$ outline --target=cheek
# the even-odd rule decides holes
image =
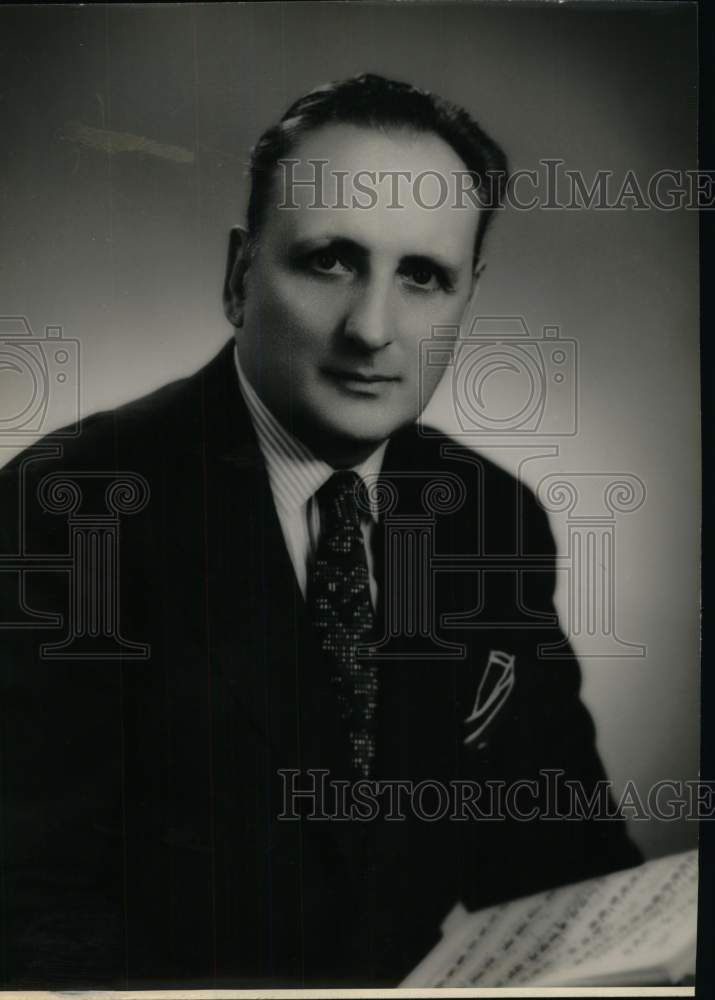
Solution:
[[[440,366],[423,364],[418,376],[420,384],[423,401],[426,404],[432,396],[436,389],[446,369],[446,366]]]
[[[428,362],[428,358],[434,359],[436,355],[444,356],[449,353],[457,342],[466,305],[465,299],[461,296],[459,300],[425,302],[416,307],[411,302],[409,310],[404,311],[402,318],[400,343],[403,355],[408,360],[411,372],[420,378],[424,389],[432,391],[436,387],[448,365],[443,363]],[[450,328],[450,335],[445,338],[446,328]],[[441,331],[437,340],[434,334],[436,330]]]
[[[278,339],[298,349],[313,343],[320,344],[329,338],[339,323],[342,307],[342,297],[337,290],[324,287],[315,282],[307,283],[292,276],[278,274],[262,284],[259,305],[263,325],[270,324]]]
[[[410,364],[411,378],[414,391],[419,392],[423,407],[428,402],[439,385],[445,373],[452,370],[454,354],[458,341],[456,337],[442,338],[436,343],[429,329],[425,338],[411,350]],[[434,321],[434,325],[457,325],[460,319],[452,317]]]
[[[459,293],[439,294],[422,298],[415,296],[407,297],[403,295],[399,305],[401,316],[401,324],[405,338],[425,340],[430,338],[434,329],[438,327],[459,327],[465,314],[469,299],[467,294],[460,291]]]

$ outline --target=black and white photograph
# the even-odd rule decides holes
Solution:
[[[0,279],[0,986],[6,996],[191,997],[350,995],[498,995],[501,988],[627,996],[696,995],[701,828],[715,816],[715,790],[701,770],[701,436],[699,219],[715,206],[715,177],[698,161],[698,5],[693,2],[281,2],[262,3],[10,4],[0,6],[0,116],[3,134]]]

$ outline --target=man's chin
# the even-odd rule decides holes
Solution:
[[[371,423],[367,425],[362,423],[333,422],[329,423],[316,421],[305,425],[295,432],[316,455],[335,467],[350,467],[361,463],[379,448],[400,428],[413,421],[406,421],[401,424]]]

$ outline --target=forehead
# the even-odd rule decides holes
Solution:
[[[348,125],[329,125],[308,133],[293,147],[284,164],[278,164],[274,180],[272,205],[267,213],[264,235],[283,241],[340,237],[357,241],[374,253],[383,251],[399,255],[435,252],[450,258],[456,265],[471,259],[480,211],[465,192],[471,184],[465,164],[451,146],[435,134],[395,128],[387,131]]]

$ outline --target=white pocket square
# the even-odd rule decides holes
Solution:
[[[515,680],[515,655],[499,650],[491,650],[486,668],[479,685],[471,714],[465,720],[465,725],[471,728],[463,743],[470,744],[481,735],[506,702],[513,688]]]

